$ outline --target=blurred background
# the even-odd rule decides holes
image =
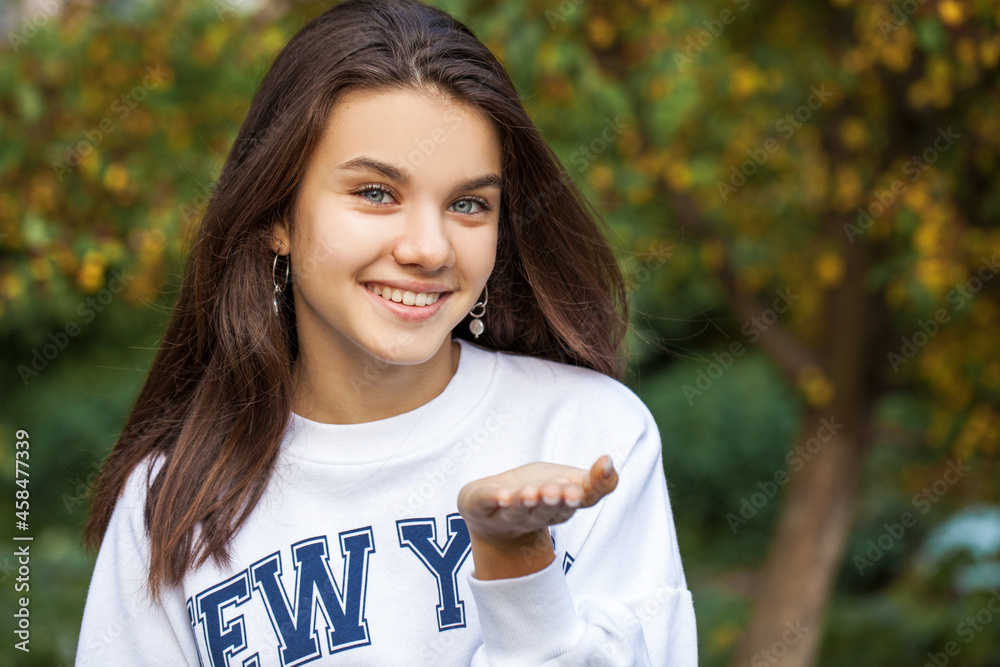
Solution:
[[[1000,665],[1000,309],[1000,3],[996,0],[699,0],[434,0],[466,22],[507,66],[536,124],[608,222],[633,294],[630,385],[647,402],[661,428],[665,465],[688,582],[695,599],[702,666]],[[329,2],[3,0],[0,18],[0,351],[4,400],[0,403],[1,599],[5,610],[17,609],[15,535],[31,535],[31,653],[16,651],[11,612],[0,623],[0,665],[71,665],[93,560],[79,549],[88,485],[114,442],[151,361],[177,293],[186,248],[258,84],[281,45]],[[17,433],[22,428],[30,441],[30,516],[15,517]]]

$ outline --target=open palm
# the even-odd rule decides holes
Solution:
[[[527,464],[500,474],[470,482],[463,487],[458,496],[458,509],[465,520],[470,532],[487,539],[514,539],[566,521],[579,509],[592,506],[615,489],[619,477],[609,457],[603,455],[588,470],[556,464],[539,462]]]

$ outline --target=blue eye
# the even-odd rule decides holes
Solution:
[[[472,201],[471,199],[464,199],[451,205],[454,206],[457,213],[477,213],[471,208],[475,205],[482,208],[482,204],[476,201]]]
[[[391,190],[383,184],[373,183],[354,190],[351,194],[360,197],[373,206],[387,206],[397,202]],[[448,209],[464,215],[477,216],[489,211],[493,208],[487,201],[479,197],[467,197],[454,202]]]
[[[381,184],[371,184],[354,191],[352,194],[358,195],[370,203],[377,206],[387,205],[391,202],[386,199],[392,199],[392,194],[390,190]]]
[[[476,215],[491,210],[485,201],[478,198],[466,198],[456,202],[449,208],[459,213]],[[472,208],[478,205],[478,209]]]
[[[384,190],[373,190],[366,190],[363,196],[373,202],[378,203],[382,203],[385,198],[387,194]]]

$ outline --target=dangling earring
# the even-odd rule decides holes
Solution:
[[[289,264],[286,262],[285,271],[284,282],[279,286],[276,276],[276,269],[278,260],[283,243],[279,241],[279,247],[274,259],[272,266],[272,278],[274,286],[274,290],[272,300],[273,308],[275,316],[280,316],[279,298],[283,290],[287,286],[289,275]]]
[[[488,300],[488,288],[484,285],[484,295],[481,301],[478,301],[470,312],[470,316],[474,318],[470,323],[470,330],[476,339],[483,333],[485,328],[483,323],[479,318],[483,317],[485,313],[485,307]],[[477,314],[477,308],[479,312]]]

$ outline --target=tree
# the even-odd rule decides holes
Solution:
[[[757,585],[753,617],[731,664],[755,664],[773,653],[787,665],[812,665],[820,643],[823,614],[852,520],[859,477],[877,434],[872,409],[888,395],[902,391],[925,400],[930,419],[922,440],[945,460],[997,455],[1000,356],[989,338],[998,323],[998,184],[998,3],[827,3],[790,2],[768,7],[737,0],[701,4],[591,3],[562,15],[555,30],[579,30],[585,53],[579,55],[635,116],[618,147],[623,159],[603,183],[596,166],[588,175],[608,201],[615,190],[641,193],[629,216],[656,215],[641,199],[670,202],[671,224],[702,246],[702,270],[713,274],[747,343],[759,343],[808,408],[793,448],[814,447],[817,453],[807,465],[789,466],[788,483],[774,540]],[[814,630],[789,635],[789,623]]]
[[[1000,424],[996,407],[1000,386],[1000,355],[989,339],[998,322],[998,193],[998,3],[828,3],[789,2],[767,7],[741,0],[708,3],[560,3],[558,11],[533,4],[547,18],[553,33],[532,36],[532,23],[516,43],[504,45],[514,72],[531,72],[520,84],[540,97],[541,123],[571,136],[574,107],[620,114],[625,128],[608,157],[580,160],[585,176],[626,234],[649,233],[635,222],[661,218],[656,203],[668,201],[672,212],[660,238],[675,230],[698,245],[701,262],[687,272],[713,275],[743,336],[736,343],[760,345],[808,409],[799,433],[790,447],[788,482],[773,543],[757,584],[753,619],[733,657],[734,666],[779,656],[786,665],[812,665],[820,643],[823,614],[852,521],[859,476],[879,431],[873,409],[889,395],[904,393],[927,406],[928,423],[920,442],[940,455],[942,471],[949,459],[995,458]],[[808,464],[795,463],[794,452],[816,449]],[[539,62],[534,68],[517,54],[528,52]],[[813,630],[789,634],[789,623]]]

